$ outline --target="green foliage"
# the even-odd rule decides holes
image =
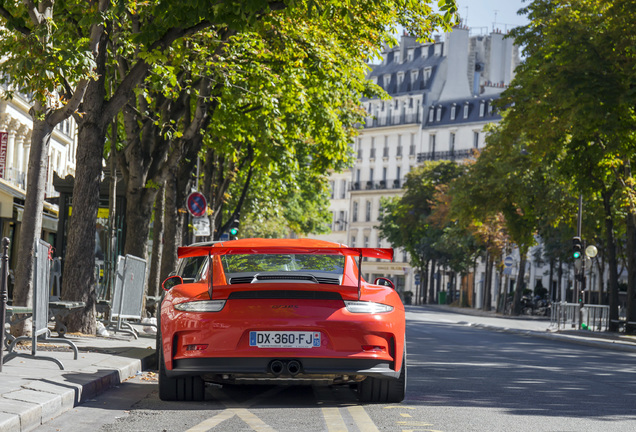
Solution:
[[[395,247],[403,247],[408,251],[415,266],[422,267],[433,258],[457,271],[465,271],[474,257],[474,249],[470,234],[448,218],[448,198],[446,192],[449,184],[464,173],[465,167],[449,161],[428,162],[407,174],[404,196],[381,200],[383,211],[380,217],[379,231],[381,236],[386,239]]]

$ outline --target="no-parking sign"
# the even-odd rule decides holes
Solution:
[[[199,192],[193,192],[187,197],[186,206],[191,215],[195,217],[201,217],[205,215],[207,210],[207,202],[203,194]]]

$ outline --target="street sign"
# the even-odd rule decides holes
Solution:
[[[193,224],[194,232],[195,236],[210,236],[210,222],[208,216],[198,217],[193,218]]]
[[[511,256],[507,256],[504,260],[504,266],[507,267],[512,267],[514,260]]]
[[[195,217],[201,217],[205,215],[207,211],[207,203],[204,195],[198,192],[193,192],[187,197],[186,206],[191,215]]]

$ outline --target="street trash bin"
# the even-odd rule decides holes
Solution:
[[[443,305],[441,304],[446,304],[446,297],[447,293],[444,291],[440,291],[438,294],[438,304]]]

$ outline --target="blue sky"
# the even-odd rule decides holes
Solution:
[[[530,3],[531,0],[456,0],[458,7],[458,11],[462,19],[466,19],[468,25],[471,29],[478,30],[476,28],[487,27],[489,31],[483,33],[489,32],[493,30],[493,23],[495,23],[495,27],[504,31],[513,27],[527,24],[527,17],[517,15],[516,12]]]

